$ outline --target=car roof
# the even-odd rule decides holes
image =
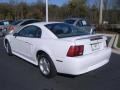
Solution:
[[[65,23],[63,22],[36,22],[38,23],[33,23],[28,25],[44,25],[42,26],[49,24],[61,23]]]
[[[32,20],[36,20],[38,19],[18,19],[14,21],[23,21],[21,22]],[[39,21],[40,20],[38,20],[38,21]]]
[[[15,19],[18,20],[37,20],[33,18],[34,19]]]
[[[69,19],[64,19],[67,20],[86,20],[83,18],[67,18]]]
[[[8,22],[8,20],[0,20],[0,22]]]
[[[20,19],[24,21],[32,20],[36,20],[40,21],[37,19]]]
[[[18,22],[16,25],[20,25],[25,22],[28,21],[33,21],[31,20],[35,21],[34,20],[39,22],[41,20],[35,19],[19,19],[14,21],[17,22],[18,20],[19,24]],[[21,22],[19,22],[19,21],[20,21]],[[14,22],[13,21],[13,23],[14,23]]]

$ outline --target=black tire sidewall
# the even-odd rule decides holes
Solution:
[[[9,43],[8,41],[5,45],[9,44],[8,45],[8,53],[6,49],[6,53],[10,56],[12,55],[12,52],[11,47]],[[6,48],[7,48],[7,47],[6,46]]]
[[[52,78],[56,76],[57,72],[53,62],[51,58],[48,56],[50,55],[48,55],[44,53],[38,56],[38,62],[40,62],[40,58],[44,58],[42,57],[46,58],[50,65],[50,73],[47,75],[43,74],[40,68],[39,68],[42,75],[48,78]]]

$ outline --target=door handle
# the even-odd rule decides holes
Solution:
[[[29,44],[29,42],[24,42],[27,43]]]
[[[28,42],[24,42],[30,45],[32,45],[32,44]]]

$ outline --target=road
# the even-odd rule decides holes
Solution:
[[[0,39],[0,90],[120,90],[120,55],[114,54],[113,53],[110,59],[110,62],[106,65],[98,69],[82,75],[76,76],[78,77],[73,77],[65,75],[57,75],[55,78],[51,79],[47,79],[42,76],[39,71],[38,67],[35,66],[15,56],[11,56],[11,57],[6,54],[4,49],[3,46],[2,39]]]

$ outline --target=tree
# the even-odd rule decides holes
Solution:
[[[103,20],[108,21],[109,17],[108,19],[108,7],[109,3],[107,2],[110,0],[104,0],[103,3],[104,7],[103,14],[104,12],[103,16]]]
[[[86,0],[69,0],[68,7],[69,13],[71,14],[68,14],[72,16],[70,17],[86,17],[87,11]]]
[[[117,2],[115,2],[117,9],[119,9],[120,11],[120,0],[114,0]]]

